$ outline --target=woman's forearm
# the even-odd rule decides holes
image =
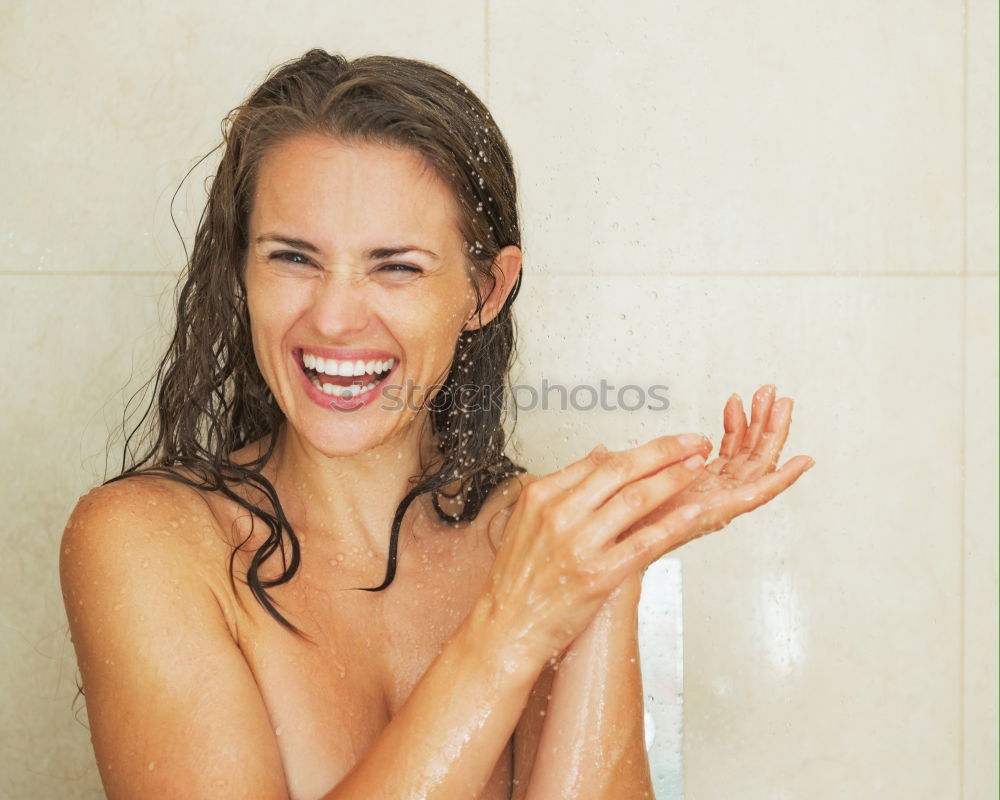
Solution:
[[[636,574],[624,582],[609,598],[587,628],[572,642],[556,672],[527,790],[526,800],[554,800],[564,798],[583,800],[654,797],[644,738],[644,710],[638,646],[638,606],[642,577]]]
[[[487,783],[514,730],[534,682],[544,664],[525,664],[519,657],[505,655],[505,644],[491,627],[484,612],[475,606],[412,690],[404,705],[381,733],[372,748],[323,800],[418,798],[426,800],[449,800],[478,797]]]

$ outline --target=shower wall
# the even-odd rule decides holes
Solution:
[[[346,2],[180,0],[170,3],[7,1],[0,9],[0,45],[5,141],[0,157],[0,339],[4,360],[2,437],[6,447],[0,617],[0,797],[101,798],[58,582],[58,544],[76,498],[119,468],[122,413],[164,346],[183,249],[170,216],[172,195],[185,174],[218,141],[220,120],[273,65],[317,45],[349,56],[387,52],[437,62],[467,82],[491,107],[516,159],[523,207],[524,281],[516,312],[521,338],[515,442],[517,456],[536,472],[555,469],[598,444],[622,448],[665,433],[700,432],[721,443],[723,403],[735,391],[746,400],[765,382],[796,401],[785,457],[809,453],[817,465],[777,500],[670,554],[683,581],[683,725],[675,737],[687,800],[983,799],[997,794],[997,3],[986,0],[783,0],[586,3],[558,0]],[[194,170],[172,204],[177,227],[189,243],[213,157]],[[642,646],[668,663],[678,651],[647,636]],[[105,444],[116,427],[118,443],[106,461]]]

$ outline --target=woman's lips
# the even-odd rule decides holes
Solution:
[[[353,397],[342,397],[326,394],[314,384],[311,377],[306,371],[300,357],[296,357],[298,371],[307,394],[315,403],[325,408],[331,408],[347,411],[354,411],[370,404],[379,396],[379,391],[382,386],[395,372],[399,364],[398,358],[389,371],[379,379],[372,388]]]

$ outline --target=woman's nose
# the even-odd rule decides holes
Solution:
[[[348,277],[339,277],[326,280],[317,289],[313,297],[312,309],[310,313],[318,333],[331,342],[343,339],[348,335],[362,330],[367,327],[370,317],[370,309],[363,279]]]

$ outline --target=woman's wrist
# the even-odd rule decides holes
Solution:
[[[613,601],[617,603],[623,603],[626,601],[633,601],[638,602],[641,592],[643,572],[633,572],[620,583],[608,598],[609,601]]]
[[[498,678],[501,682],[532,687],[548,659],[555,655],[542,653],[526,641],[518,637],[490,599],[484,595],[475,602],[456,633],[468,651],[496,664]]]

